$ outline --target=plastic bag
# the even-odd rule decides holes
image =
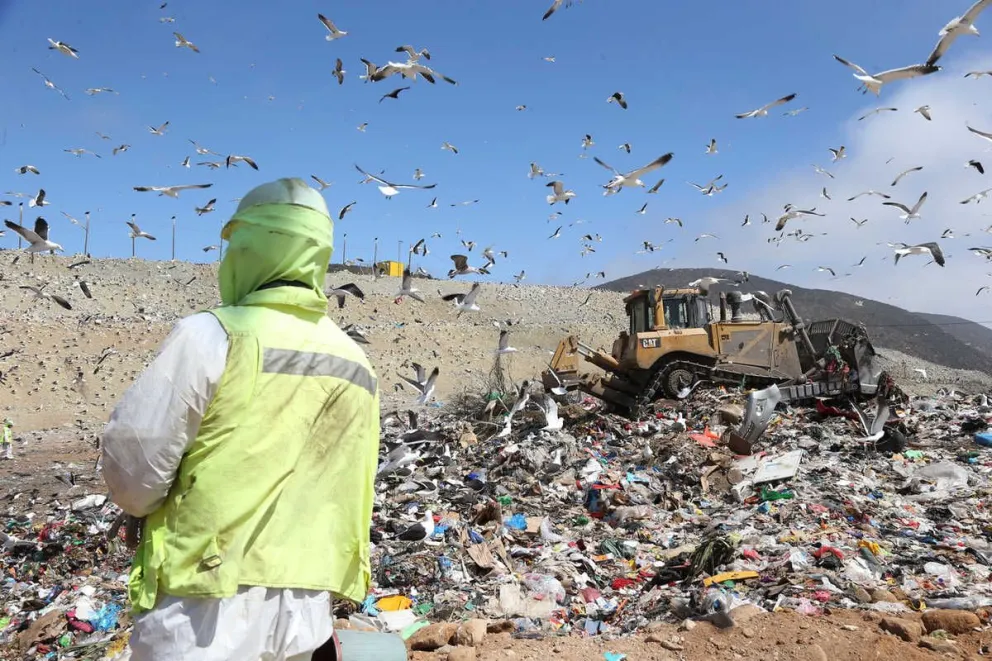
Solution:
[[[523,583],[534,596],[553,600],[558,603],[564,602],[566,595],[566,591],[558,579],[552,576],[532,573],[523,574]]]

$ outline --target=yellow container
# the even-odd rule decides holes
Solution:
[[[380,273],[390,276],[397,277],[401,277],[403,274],[405,266],[402,262],[392,261],[383,261],[378,264]]]

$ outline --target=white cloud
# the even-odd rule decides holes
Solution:
[[[915,310],[957,315],[979,321],[992,320],[992,298],[974,296],[979,285],[992,283],[992,264],[966,250],[972,246],[992,246],[992,235],[982,231],[992,224],[992,197],[981,204],[960,205],[960,201],[992,185],[992,144],[967,131],[966,124],[992,133],[992,119],[980,104],[989,100],[992,78],[963,78],[966,71],[992,69],[992,56],[987,55],[921,78],[884,86],[880,97],[865,95],[865,105],[839,126],[836,139],[816,154],[797,159],[795,167],[772,176],[774,183],[707,213],[701,226],[722,236],[720,244],[686,240],[674,266],[722,265],[715,263],[714,250],[726,251],[733,267],[808,287],[839,290]],[[776,235],[771,224],[761,224],[761,211],[774,221],[786,203],[827,213],[827,217],[790,221],[785,231],[801,230],[818,235],[803,244],[789,237],[777,248],[766,240]],[[887,242],[919,243],[938,240],[947,258],[946,268],[928,265],[926,256],[910,256],[895,266]],[[929,193],[920,218],[906,225],[895,208],[882,206],[880,197],[864,196],[853,202],[846,201],[856,193],[872,188],[892,195],[892,200],[912,206],[924,190]],[[846,146],[848,157],[831,165],[828,147]],[[895,106],[899,111],[880,113],[861,122],[856,119],[874,107]],[[908,174],[893,188],[890,183],[904,169],[922,165],[924,170]],[[988,174],[982,175],[965,165],[970,158],[982,161]],[[928,122],[913,109],[929,104],[933,120]],[[840,277],[835,279],[815,269],[818,265],[834,267]],[[835,180],[814,172],[813,162],[833,172]],[[753,226],[739,229],[745,213],[751,214]],[[955,239],[940,239],[942,231],[953,228]],[[850,217],[870,220],[858,230]],[[791,263],[790,270],[776,272],[777,265]],[[819,197],[825,185],[832,201]],[[865,255],[864,267],[852,268]],[[662,259],[673,253],[665,248]],[[621,270],[632,271],[629,262]]]

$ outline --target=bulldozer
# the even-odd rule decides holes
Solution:
[[[870,396],[877,392],[880,372],[873,359],[876,354],[864,327],[838,318],[805,323],[793,307],[790,290],[782,290],[772,297],[762,291],[747,295],[737,290],[720,294],[719,320],[713,319],[714,313],[706,291],[699,288],[656,288],[635,290],[623,300],[630,326],[616,338],[609,353],[589,347],[572,335],[561,340],[542,380],[547,391],[578,390],[597,397],[636,418],[649,403],[661,398],[682,399],[699,384],[763,388],[776,383],[784,402],[841,395]],[[606,375],[579,374],[580,358],[602,369]],[[751,300],[755,313],[746,318],[741,311],[742,304]]]

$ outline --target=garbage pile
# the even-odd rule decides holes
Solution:
[[[815,617],[841,607],[891,614],[926,609],[978,610],[992,606],[992,517],[986,505],[992,461],[989,399],[942,392],[931,398],[897,400],[879,423],[854,406],[833,402],[806,408],[778,407],[747,455],[735,454],[726,443],[745,418],[748,394],[737,390],[695,391],[684,401],[659,401],[654,414],[637,423],[602,411],[597,400],[573,400],[559,406],[547,399],[501,408],[500,401],[472,414],[457,416],[447,408],[385,416],[372,534],[373,589],[362,605],[340,604],[337,614],[350,627],[400,633],[414,649],[435,649],[449,643],[447,636],[425,635],[431,622],[496,621],[518,637],[619,635],[635,632],[656,621],[707,620],[720,627],[733,626],[736,609],[792,610]],[[115,524],[119,510],[99,495],[42,506],[25,497],[9,504],[0,535],[4,576],[0,596],[0,658],[116,659],[127,643],[126,571],[131,557]]]

